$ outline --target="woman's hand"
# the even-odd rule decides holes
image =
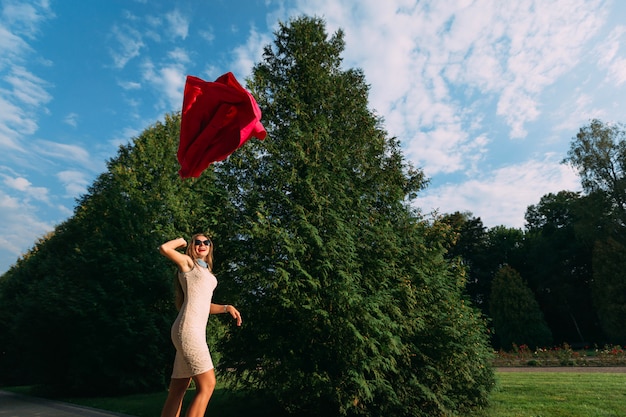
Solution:
[[[226,305],[225,308],[225,312],[226,312],[230,313],[232,317],[236,320],[237,326],[241,326],[242,322],[242,318],[240,313],[234,306],[230,305]]]

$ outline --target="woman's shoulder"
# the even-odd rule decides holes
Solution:
[[[187,258],[185,259],[180,259],[179,262],[176,262],[178,269],[179,273],[188,273],[198,268],[198,267],[192,259],[192,258],[186,255],[183,255]]]

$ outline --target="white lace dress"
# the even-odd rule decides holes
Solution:
[[[173,369],[172,378],[188,378],[208,371],[214,368],[206,340],[206,329],[213,292],[217,285],[217,280],[214,275],[205,268],[195,265],[191,271],[184,273],[179,271],[178,278],[186,298],[171,329],[171,337],[176,350],[176,354]]]

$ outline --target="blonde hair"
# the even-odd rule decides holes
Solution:
[[[211,273],[213,270],[213,243],[210,238],[206,234],[202,233],[197,233],[192,236],[186,249],[185,253],[193,260],[195,265],[199,265],[194,252],[195,241],[198,237],[202,236],[208,239],[211,243],[208,248],[208,253],[204,260],[208,264],[208,269]],[[177,269],[175,276],[174,282],[175,286],[175,304],[178,311],[184,302],[184,292],[178,276],[179,276],[179,272]]]

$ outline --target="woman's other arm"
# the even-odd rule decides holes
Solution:
[[[230,313],[232,317],[236,320],[237,326],[241,326],[242,322],[242,318],[240,313],[234,306],[230,305],[221,305],[212,303],[210,307],[210,314],[219,314]]]

